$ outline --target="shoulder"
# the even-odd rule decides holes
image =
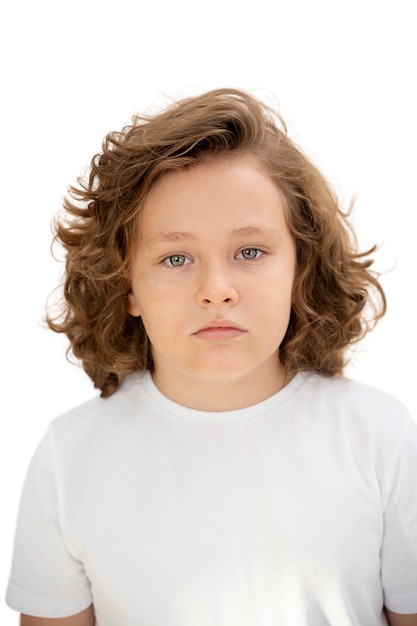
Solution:
[[[390,393],[349,378],[340,376],[328,377],[315,373],[303,374],[304,381],[299,390],[303,398],[303,406],[310,406],[310,412],[315,419],[343,430],[349,430],[359,432],[365,437],[378,437],[388,442],[401,444],[411,430],[416,430],[417,426],[403,403]]]
[[[150,400],[143,384],[147,374],[142,372],[136,372],[125,379],[121,386],[112,396],[105,398],[97,396],[71,409],[54,419],[50,424],[45,437],[51,446],[58,449],[58,455],[73,454],[75,450],[80,457],[84,451],[90,456],[96,448],[105,449],[110,447],[115,440],[121,441],[130,439],[149,413]]]
[[[97,420],[104,422],[109,422],[119,419],[121,415],[128,415],[138,408],[140,404],[146,402],[147,395],[145,391],[144,381],[149,374],[146,372],[137,371],[126,378],[118,389],[111,396],[104,398],[98,395],[70,409],[53,420],[52,423],[56,428],[63,428],[70,423],[72,427],[78,422],[89,423],[93,423]]]
[[[395,417],[408,415],[408,411],[403,403],[393,395],[387,392],[377,388],[343,376],[338,376],[328,377],[314,372],[312,373],[304,374],[304,381],[303,388],[305,393],[323,402],[332,407],[336,406],[343,410],[343,409],[368,415],[378,415],[381,417],[391,415]]]

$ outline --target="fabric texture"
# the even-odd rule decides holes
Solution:
[[[159,393],[148,373],[131,375],[116,394],[107,399],[95,398],[52,422],[31,463],[22,496],[7,603],[17,611],[44,617],[62,617],[79,612],[94,602],[98,626],[277,626],[375,626],[386,624],[383,605],[398,613],[417,612],[417,427],[401,403],[390,395],[354,381],[300,372],[283,390],[259,404],[241,410],[216,413],[196,411],[179,406]]]

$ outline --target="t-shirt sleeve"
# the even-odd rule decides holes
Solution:
[[[90,585],[82,564],[70,553],[63,536],[60,515],[60,501],[55,454],[51,429],[50,429],[36,451],[29,467],[22,493],[16,532],[11,574],[7,591],[6,602],[13,609],[22,613],[40,617],[51,618],[64,617],[78,613],[88,607],[92,601]]]
[[[381,553],[381,575],[385,606],[396,613],[417,613],[417,425],[410,418],[392,475],[392,479],[384,513],[384,538]]]

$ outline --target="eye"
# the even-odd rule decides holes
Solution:
[[[262,251],[256,248],[245,248],[238,253],[237,258],[241,258],[247,260],[256,260],[260,256],[262,255]]]
[[[172,255],[164,259],[163,262],[165,264],[169,267],[181,267],[189,263],[191,261],[184,255],[179,254],[175,255]]]

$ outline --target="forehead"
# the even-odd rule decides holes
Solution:
[[[262,170],[255,158],[249,155],[212,158],[181,170],[171,171],[161,177],[144,202],[141,219],[141,229],[142,239],[154,238],[165,234],[175,239],[177,232],[210,227],[215,224],[218,229],[270,228],[271,224],[281,220],[286,210],[286,203],[283,194],[269,175]]]
[[[174,187],[179,189],[182,186],[188,187],[191,183],[201,184],[214,178],[218,178],[226,169],[229,176],[233,176],[233,180],[240,177],[245,178],[248,174],[256,172],[259,177],[266,178],[263,182],[272,181],[255,156],[249,153],[235,153],[231,152],[226,154],[210,156],[206,157],[199,161],[187,166],[169,170],[161,176],[148,195],[148,198],[160,193],[169,187],[171,191]],[[261,184],[260,179],[257,184]]]

